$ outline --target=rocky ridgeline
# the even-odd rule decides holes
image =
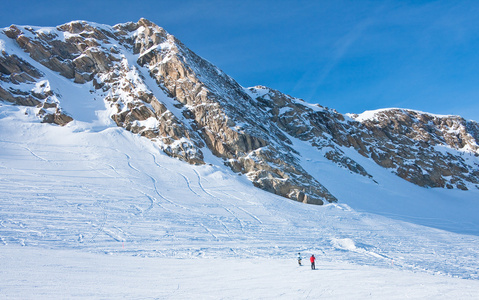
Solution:
[[[479,166],[474,158],[479,156],[478,139],[479,125],[475,122],[466,120],[457,116],[436,116],[411,110],[387,109],[375,112],[369,119],[359,115],[344,116],[333,110],[318,106],[314,107],[294,98],[264,87],[251,88],[257,100],[266,109],[277,126],[290,135],[306,141],[323,153],[326,158],[353,172],[374,180],[361,165],[346,155],[341,148],[353,148],[364,157],[372,159],[381,166],[390,169],[401,178],[423,187],[441,187],[467,190],[468,186],[479,188]],[[458,151],[447,151],[453,149]]]
[[[378,110],[370,116],[352,115],[352,117],[359,120],[372,134],[366,141],[372,141],[376,147],[369,148],[370,156],[381,166],[393,169],[398,176],[418,185],[426,187],[435,187],[458,188],[467,191],[468,185],[479,188],[479,166],[472,157],[479,157],[479,124],[473,121],[469,121],[457,116],[438,116],[411,110],[397,109]],[[448,149],[454,149],[459,151],[448,151]]]
[[[73,119],[61,109],[61,97],[51,90],[48,78],[32,64],[38,63],[79,84],[91,83],[95,95],[101,95],[110,111],[112,120],[119,126],[150,139],[159,145],[165,153],[193,164],[203,164],[206,147],[235,171],[246,175],[258,187],[297,201],[316,204],[337,201],[329,191],[302,168],[291,138],[296,138],[306,142],[340,167],[374,180],[365,168],[345,154],[343,148],[354,148],[359,153],[386,168],[391,168],[398,176],[421,186],[465,189],[478,184],[479,168],[464,157],[444,150],[444,146],[478,155],[478,124],[455,117],[443,118],[402,110],[387,110],[379,112],[374,118],[364,119],[357,115],[349,117],[318,105],[314,106],[274,90],[263,87],[245,89],[215,66],[198,56],[166,31],[147,20],[142,19],[136,23],[120,24],[112,27],[84,22],[74,22],[47,29],[14,26],[4,29],[2,38],[9,39],[29,55],[29,59],[22,59],[15,53],[2,52],[0,56],[0,99],[18,105],[37,106],[39,118],[46,122],[64,125]]]

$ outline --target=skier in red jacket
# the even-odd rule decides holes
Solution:
[[[311,265],[311,269],[314,270],[315,270],[315,259],[316,259],[314,255],[313,254],[310,258]]]

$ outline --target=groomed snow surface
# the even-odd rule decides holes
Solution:
[[[338,168],[296,141],[306,168],[340,198],[340,203],[321,206],[304,205],[257,189],[244,177],[233,173],[204,149],[209,165],[192,166],[166,156],[150,141],[101,121],[101,110],[96,113],[99,119],[90,123],[75,121],[65,127],[39,123],[32,109],[0,103],[0,298],[13,299],[91,298],[172,299],[476,299],[479,292],[479,252],[477,191],[448,191],[418,188],[371,164],[361,161],[378,183]],[[317,271],[310,270],[308,259],[312,253],[317,257]],[[297,266],[296,257],[298,252],[302,253],[304,267]]]
[[[3,299],[70,299],[74,298],[129,299],[476,299],[479,288],[479,282],[475,281],[416,273],[389,268],[382,268],[339,262],[318,262],[315,272],[311,270],[306,262],[301,268],[290,259],[276,259],[269,257],[249,259],[215,259],[211,258],[197,259],[181,259],[150,257],[140,257],[94,254],[76,251],[48,250],[29,247],[20,248],[16,247],[2,247],[0,254],[2,262],[0,290]]]

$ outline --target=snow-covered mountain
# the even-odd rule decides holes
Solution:
[[[78,21],[50,28],[11,25],[0,33],[0,243],[48,248],[77,249],[94,252],[169,257],[292,258],[298,251],[319,254],[322,261],[335,265],[341,262],[478,279],[479,237],[479,128],[477,123],[454,116],[440,116],[404,109],[390,109],[345,115],[319,105],[313,105],[264,86],[244,88],[212,64],[198,56],[166,31],[145,19],[136,22],[110,26]],[[299,202],[325,205],[305,205]]]
[[[244,174],[258,187],[288,198],[307,203],[337,202],[337,197],[301,165],[299,152],[293,146],[293,139],[299,139],[339,166],[377,183],[381,180],[372,176],[364,166],[345,153],[345,149],[350,149],[390,170],[402,178],[420,186],[466,189],[479,189],[479,170],[478,123],[453,116],[434,116],[413,111],[393,109],[347,116],[317,105],[311,105],[277,91],[262,86],[246,89],[216,67],[198,56],[166,31],[144,18],[137,23],[120,24],[113,27],[84,22],[73,22],[53,28],[43,28],[12,26],[3,30],[0,63],[1,78],[0,97],[5,101],[20,105],[37,107],[35,114],[45,122],[65,125],[73,120],[93,122],[95,111],[105,105],[108,111],[101,117],[104,125],[112,120],[119,126],[148,138],[157,143],[166,154],[194,164],[205,164],[203,151],[208,149],[236,172]],[[83,89],[81,97],[72,91]],[[55,82],[62,79],[61,89]]]

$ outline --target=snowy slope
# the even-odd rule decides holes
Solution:
[[[477,263],[479,252],[476,246],[479,240],[476,235],[459,234],[414,224],[414,216],[408,216],[409,222],[398,221],[367,212],[374,209],[357,200],[350,204],[333,204],[322,206],[304,205],[254,188],[248,180],[219,165],[192,166],[162,154],[154,143],[119,128],[108,128],[100,131],[86,130],[87,124],[71,125],[64,127],[42,124],[26,113],[26,109],[18,106],[2,105],[0,109],[0,141],[2,149],[0,156],[0,203],[1,207],[0,240],[5,245],[20,245],[62,249],[76,249],[93,252],[182,258],[201,257],[231,257],[238,258],[275,257],[292,258],[297,251],[320,254],[322,260],[330,262],[348,261],[352,263],[444,274],[477,280],[479,273]],[[436,220],[434,224],[444,227],[462,225],[466,234],[470,229],[465,226],[470,220]],[[404,213],[399,206],[382,205],[391,212]],[[378,205],[382,202],[379,198],[371,200]]]

